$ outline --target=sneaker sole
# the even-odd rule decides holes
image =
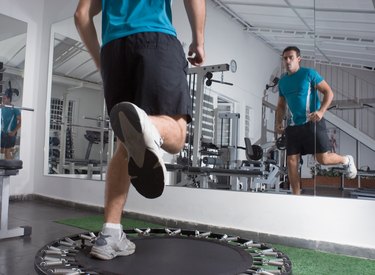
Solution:
[[[142,129],[137,111],[132,104],[124,103],[119,103],[112,108],[110,115],[111,124],[115,134],[125,145],[129,152],[130,157],[129,158],[128,170],[133,185],[141,195],[147,198],[157,198],[163,193],[166,170],[163,160],[150,148],[146,146],[143,136]],[[134,159],[135,153],[142,154],[144,159],[142,167],[139,167]],[[121,129],[127,129],[124,131]]]
[[[133,254],[135,251],[135,249],[131,250],[120,251],[120,252],[113,251],[112,254],[102,253],[101,253],[100,249],[94,249],[97,247],[92,247],[91,252],[90,250],[90,255],[96,258],[104,260],[110,260],[118,256],[127,256]]]

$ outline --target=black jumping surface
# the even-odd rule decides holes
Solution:
[[[136,245],[136,250],[134,254],[127,256],[118,257],[109,261],[105,261],[93,258],[89,254],[91,247],[87,247],[81,250],[76,256],[76,261],[81,265],[83,270],[92,271],[102,274],[111,275],[115,274],[130,275],[141,275],[145,274],[162,275],[235,275],[243,272],[252,266],[252,256],[241,248],[220,241],[204,239],[199,239],[191,237],[167,236],[151,236],[131,239]]]

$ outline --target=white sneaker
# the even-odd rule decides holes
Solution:
[[[345,169],[345,173],[346,177],[350,179],[354,179],[357,175],[357,171],[353,157],[350,155],[346,155],[349,161],[348,164],[344,165]]]
[[[116,239],[109,235],[104,235],[101,231],[98,237],[95,242],[91,250],[90,254],[95,257],[104,260],[110,260],[118,256],[126,256],[135,253],[135,244],[126,238],[126,236],[123,232],[120,240]]]
[[[127,149],[129,156],[128,172],[131,177],[131,181],[133,185],[139,193],[147,198],[155,198],[160,196],[163,192],[165,183],[166,169],[162,159],[160,149],[162,144],[162,140],[158,131],[149,119],[146,113],[135,105],[129,102],[121,102],[113,107],[110,114],[111,124],[116,136],[122,141]]]

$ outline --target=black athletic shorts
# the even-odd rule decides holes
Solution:
[[[317,123],[309,122],[303,125],[297,126],[288,126],[285,131],[287,142],[287,155],[292,155],[299,154],[304,155],[308,154],[323,153],[330,151],[331,149],[327,133],[326,126],[324,118]]]
[[[4,149],[13,148],[15,146],[16,142],[16,136],[11,136],[7,133],[3,132],[1,132],[1,148],[6,148]]]
[[[187,81],[187,76],[188,64],[181,44],[175,36],[161,33],[147,32],[132,35],[111,41],[102,47],[101,52],[101,72],[103,81],[106,104],[109,113],[114,105],[122,101],[132,102],[141,108],[149,115],[187,115],[187,121],[191,122],[192,106],[191,99]]]

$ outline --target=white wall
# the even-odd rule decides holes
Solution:
[[[38,120],[36,119],[40,112],[44,113],[44,109],[41,110],[37,108],[37,103],[39,94],[40,84],[38,80],[41,74],[40,70],[41,48],[42,42],[40,28],[41,30],[43,21],[42,15],[44,8],[44,0],[38,0],[33,1],[25,0],[20,0],[14,1],[4,0],[0,0],[1,13],[27,23],[27,31],[25,60],[23,97],[22,101],[24,107],[34,108],[35,112],[22,112],[21,145],[20,157],[23,161],[24,169],[21,170],[19,175],[11,179],[11,182],[17,182],[17,184],[11,184],[11,193],[22,194],[26,194],[33,193],[34,187],[34,168],[35,160],[34,156],[37,156],[34,145],[37,138],[36,134],[39,130],[42,134],[44,131],[44,120]]]
[[[142,199],[132,188],[129,197],[127,210],[161,217],[220,226],[320,241],[325,241],[362,247],[375,248],[375,224],[372,219],[375,202],[371,201],[314,197],[306,197],[194,189],[167,186],[163,197],[153,200]],[[25,90],[24,105],[34,107],[35,111],[26,121],[22,131],[28,135],[23,140],[21,151],[25,166],[20,175],[12,179],[17,185],[12,184],[12,194],[28,194],[32,193],[85,204],[103,206],[104,183],[100,181],[81,180],[47,176],[43,175],[44,128],[47,93],[48,52],[50,47],[50,24],[73,15],[76,1],[67,1],[47,0],[44,5],[42,1],[14,0],[1,0],[2,12],[29,22],[25,77]],[[240,27],[228,19],[208,1],[207,34],[207,64],[228,62],[232,58],[237,60],[239,69],[237,74],[226,73],[224,81],[235,82],[236,86],[223,91],[232,95],[240,102],[246,99],[255,109],[254,115],[260,114],[261,98],[264,86],[269,80],[270,75],[279,62],[278,56],[256,40],[241,31]],[[175,22],[182,41],[189,41],[189,33],[182,30],[187,24]],[[182,9],[181,1],[174,1],[176,10]],[[178,11],[174,17],[176,21],[182,17],[182,11]],[[260,118],[252,130],[259,136],[256,130],[260,125]]]

